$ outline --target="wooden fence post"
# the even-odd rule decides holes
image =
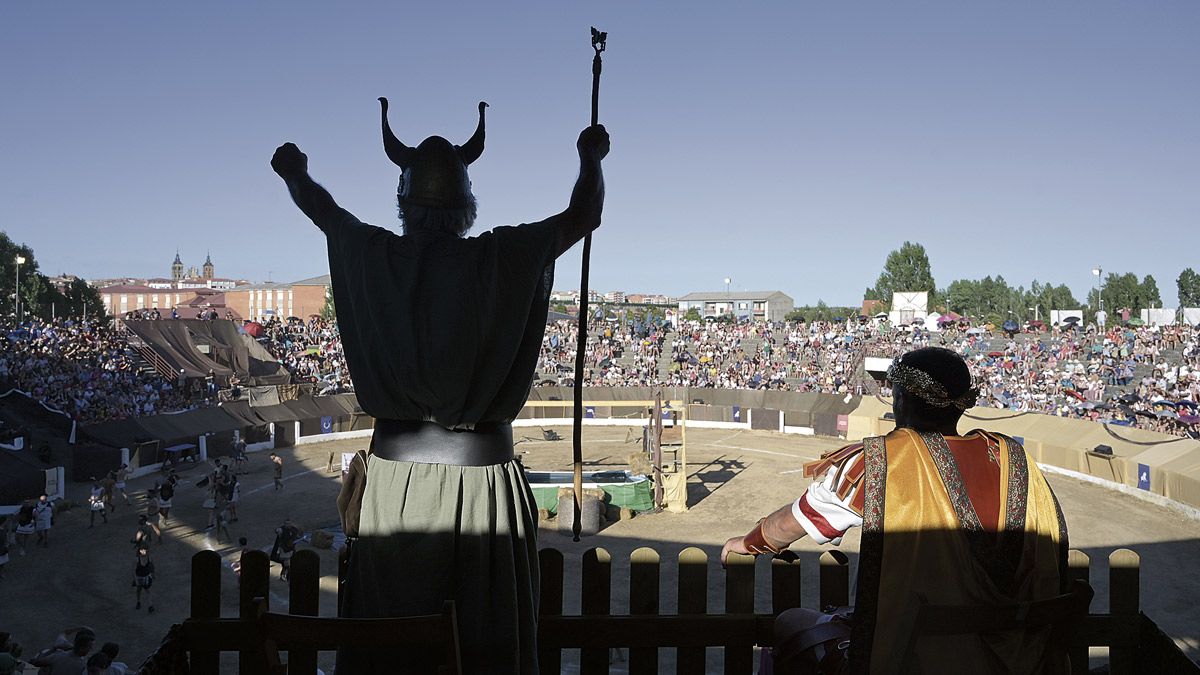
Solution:
[[[215,551],[202,550],[193,555],[191,561],[191,617],[203,619],[220,617],[221,558]],[[219,651],[194,649],[190,651],[191,671],[194,675],[217,675],[219,671]]]
[[[798,557],[787,559],[777,557],[771,560],[772,590],[772,612],[777,615],[785,610],[801,606],[801,563]]]
[[[631,615],[658,615],[660,608],[660,556],[653,548],[641,547],[631,553],[630,564],[629,611]],[[658,671],[658,648],[636,648],[629,651],[629,671],[631,675],[655,675]]]
[[[1139,612],[1140,596],[1140,557],[1134,551],[1127,549],[1119,549],[1112,552],[1109,557],[1109,614],[1135,620]],[[1115,647],[1110,648],[1110,672],[1114,675],[1132,674],[1140,672],[1137,647]]]
[[[251,550],[243,554],[239,588],[239,618],[255,621],[257,616],[256,598],[263,598],[265,610],[270,607],[269,591],[270,561],[267,553],[257,550]],[[239,673],[267,672],[263,650],[241,650],[239,654]]]
[[[678,614],[707,614],[707,594],[708,582],[707,555],[701,548],[689,547],[680,552],[678,557],[677,596]],[[704,673],[706,668],[706,650],[702,647],[694,648],[677,648],[677,673]]]
[[[726,562],[725,614],[752,614],[754,610],[755,556],[729,555]],[[726,674],[749,675],[753,668],[753,647],[735,647],[727,644],[724,648],[724,670]]]
[[[820,557],[819,580],[819,610],[831,606],[839,607],[849,605],[849,573],[848,558],[841,550],[830,550],[822,553]]]
[[[1070,580],[1079,580],[1090,583],[1090,560],[1086,553],[1073,549],[1068,552],[1068,576]],[[1073,675],[1087,675],[1089,671],[1089,648],[1085,646],[1069,648],[1068,653],[1071,664],[1071,671]]]
[[[319,611],[320,558],[313,549],[304,549],[295,552],[291,562],[289,578],[289,613],[294,615],[317,616]],[[287,667],[289,675],[316,675],[318,652],[314,650],[288,651]]]
[[[561,552],[552,548],[539,549],[540,587],[539,616],[558,616],[562,614],[563,606],[563,573],[564,559]],[[561,648],[541,646],[539,642],[539,672],[556,673],[561,670]]]
[[[611,556],[604,548],[591,548],[584,553],[582,563],[581,588],[581,615],[587,616],[606,615],[610,614],[611,584]],[[580,663],[582,675],[600,674],[605,675],[609,672],[609,649],[605,647],[581,649]]]

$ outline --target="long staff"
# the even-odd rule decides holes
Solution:
[[[573,410],[574,423],[573,434],[573,485],[574,507],[572,529],[573,541],[578,542],[580,538],[582,499],[582,430],[584,361],[587,341],[588,287],[592,236],[590,232],[585,236],[582,255],[577,344],[573,398],[574,405]],[[591,42],[594,52],[592,71],[591,125],[598,125],[598,109],[599,87],[602,63],[600,54],[605,50],[607,33],[591,27]]]

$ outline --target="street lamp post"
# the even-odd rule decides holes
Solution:
[[[19,291],[20,266],[26,262],[26,259],[20,255],[15,256],[16,268],[15,290],[14,297],[14,312],[17,322],[21,323],[21,313]]]
[[[1033,307],[1028,308],[1029,311],[1033,311],[1035,314],[1035,321],[1040,321],[1040,306],[1036,305]]]
[[[1103,271],[1101,267],[1097,266],[1092,269],[1092,274],[1097,277],[1096,285],[1097,293],[1096,311],[1100,311],[1102,307],[1102,273]]]

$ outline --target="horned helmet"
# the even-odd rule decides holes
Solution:
[[[395,136],[388,122],[388,99],[380,96],[382,131],[386,155],[403,170],[397,190],[398,198],[404,203],[433,208],[460,208],[468,206],[472,199],[471,187],[467,167],[481,156],[484,147],[486,102],[478,103],[479,119],[477,128],[469,140],[460,147],[439,136],[430,136],[414,148],[406,145]]]

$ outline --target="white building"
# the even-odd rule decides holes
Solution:
[[[697,309],[702,318],[714,318],[731,315],[738,319],[752,319],[779,322],[784,321],[786,314],[794,308],[794,299],[780,291],[732,291],[730,292],[706,292],[692,293],[679,298],[678,305],[680,316],[684,315],[691,309]]]

